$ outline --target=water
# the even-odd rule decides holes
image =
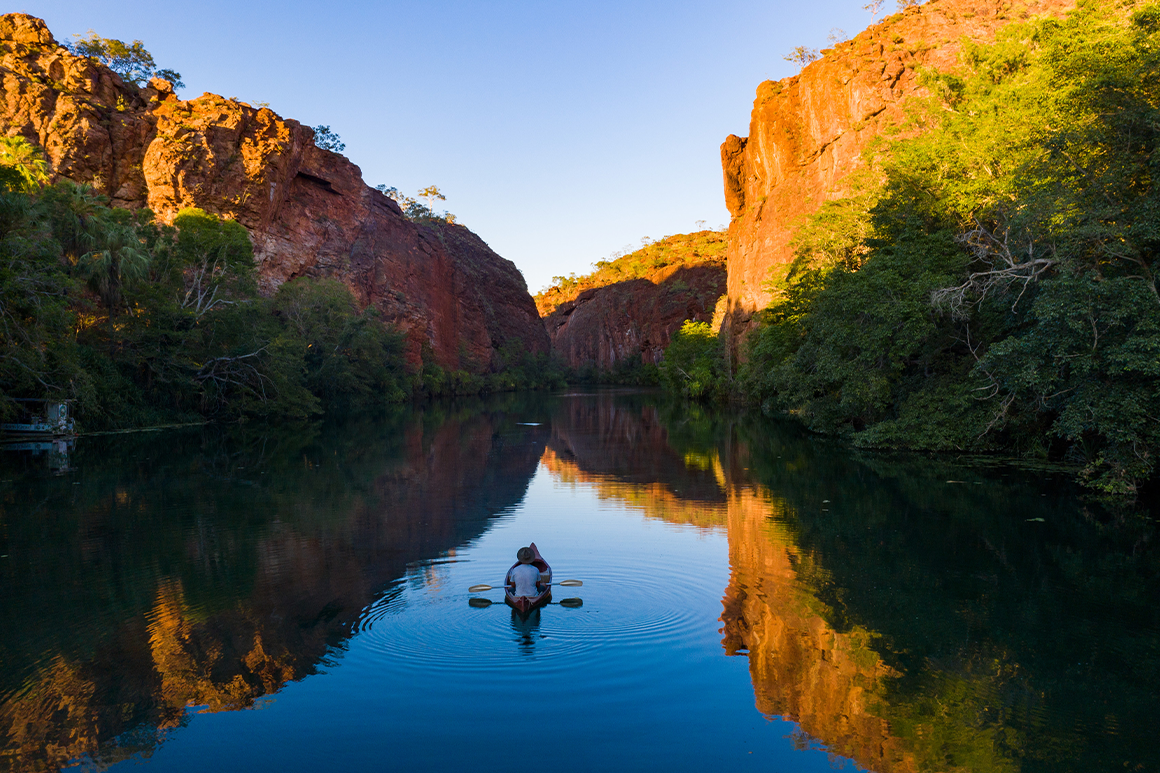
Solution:
[[[530,764],[555,770],[1028,771],[1157,770],[1160,667],[1160,576],[1152,519],[1087,502],[1062,474],[967,460],[859,453],[752,416],[672,405],[645,393],[507,396],[320,425],[189,429],[89,438],[51,454],[9,451],[0,463],[0,770],[147,766],[153,770],[427,769],[489,771]],[[500,591],[470,594],[471,584],[499,584],[518,547],[535,540],[559,580],[580,579],[583,587],[556,587],[553,603],[523,619],[503,604]]]

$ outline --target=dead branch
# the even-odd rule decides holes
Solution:
[[[198,319],[214,309],[222,306],[233,305],[234,301],[218,297],[218,291],[226,270],[218,265],[218,261],[214,260],[212,264],[204,263],[188,273],[187,278],[188,285],[181,304],[182,309],[192,308]]]
[[[195,379],[201,384],[212,383],[221,388],[232,386],[251,391],[264,403],[268,400],[266,386],[273,383],[271,379],[259,370],[251,361],[265,352],[268,348],[264,346],[253,352],[242,355],[217,357],[206,361],[195,374]]]
[[[1036,257],[1034,243],[1029,241],[1024,255],[1014,254],[1010,242],[1010,228],[992,233],[975,219],[975,227],[957,237],[956,241],[970,251],[975,259],[988,267],[984,270],[972,272],[961,285],[936,290],[931,293],[931,305],[948,309],[953,319],[964,320],[969,318],[968,306],[981,304],[988,294],[996,292],[1004,295],[1013,284],[1021,284],[1021,289],[1012,306],[1013,311],[1029,286],[1058,263],[1052,250],[1052,257]]]

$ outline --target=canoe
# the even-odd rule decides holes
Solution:
[[[519,565],[518,561],[510,567],[504,582],[505,602],[521,614],[526,614],[537,607],[551,601],[551,568],[541,556],[535,544],[531,542],[530,547],[534,554],[533,565],[541,572],[541,580],[546,586],[541,594],[534,596],[515,596],[512,592],[512,588],[509,584],[511,571]]]

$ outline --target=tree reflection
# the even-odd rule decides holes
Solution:
[[[319,664],[357,630],[360,612],[406,574],[408,564],[436,558],[482,533],[493,516],[521,500],[547,440],[547,428],[518,425],[536,407],[509,400],[450,404],[380,418],[285,428],[206,428],[81,440],[73,456],[73,475],[53,478],[34,460],[11,459],[0,495],[0,548],[10,557],[0,564],[0,627],[0,768],[53,769],[80,758],[103,766],[134,754],[147,753],[192,712],[244,709],[291,681],[316,672]]]
[[[858,452],[761,418],[639,398],[606,398],[557,407],[545,463],[560,480],[591,485],[601,494],[660,519],[727,529],[732,576],[723,601],[724,650],[747,656],[759,711],[796,720],[803,734],[871,769],[960,771],[1144,769],[1160,766],[1160,758],[1146,731],[1154,714],[1154,685],[1159,683],[1160,578],[1151,519],[1104,511],[1059,475],[972,460]]]
[[[798,722],[802,745],[817,741],[875,771],[1107,770],[1160,768],[1151,736],[1160,666],[1160,566],[1154,548],[1154,522],[1083,502],[1061,475],[953,459],[856,452],[756,417],[667,403],[645,394],[596,397],[526,398],[437,406],[381,418],[256,432],[244,426],[81,441],[72,455],[73,472],[58,478],[38,463],[9,462],[0,498],[0,641],[0,725],[3,767],[43,769],[81,758],[104,764],[153,749],[192,712],[242,709],[313,672],[358,629],[360,615],[417,562],[428,562],[484,532],[494,515],[521,501],[536,466],[655,518],[727,533],[731,576],[722,603],[724,653],[747,657],[758,711]],[[512,637],[522,653],[535,656],[541,612],[511,615]]]

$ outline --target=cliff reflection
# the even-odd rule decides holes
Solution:
[[[670,432],[654,399],[640,394],[605,394],[598,397],[563,398],[553,406],[552,429],[542,463],[560,483],[593,485],[599,498],[615,500],[656,518],[703,527],[719,527],[725,524],[725,478],[716,451],[705,454],[693,449],[678,451],[669,440]]]
[[[762,488],[736,490],[729,500],[727,523],[732,577],[723,602],[724,644],[727,653],[748,655],[757,709],[768,716],[785,716],[798,722],[806,735],[819,739],[830,749],[878,772],[917,770],[913,758],[882,716],[875,712],[886,691],[886,678],[899,675],[874,650],[876,634],[858,625],[839,632],[827,620],[829,611],[801,577],[824,573],[796,544],[780,518],[785,516],[786,503]]]
[[[81,440],[73,457],[73,478],[51,477],[34,462],[10,459],[0,497],[0,551],[9,556],[0,566],[0,769],[53,770],[79,758],[102,766],[152,749],[193,711],[240,710],[317,670],[357,629],[360,612],[406,574],[408,564],[433,559],[482,533],[494,515],[521,500],[547,440],[547,427],[520,426],[527,409],[510,398],[472,407],[432,409],[388,418],[279,431],[201,430]]]
[[[912,456],[862,455],[759,419],[609,396],[599,400],[560,402],[543,462],[560,481],[583,483],[654,518],[727,529],[732,577],[723,597],[723,644],[727,654],[748,656],[757,710],[798,722],[803,745],[816,741],[874,771],[1144,770],[1160,768],[1160,755],[1148,736],[1155,717],[1154,685],[1159,683],[1160,577],[1151,519],[1116,516],[1084,502],[1063,477]]]

